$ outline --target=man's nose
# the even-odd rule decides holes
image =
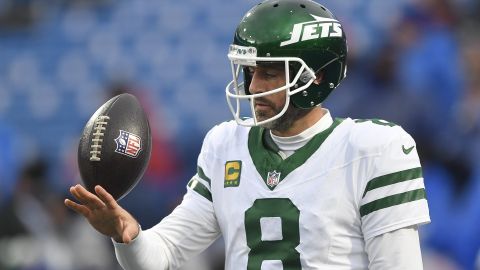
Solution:
[[[261,93],[265,91],[265,88],[262,81],[259,77],[256,72],[253,72],[251,81],[249,87],[249,92],[252,94],[256,94]]]

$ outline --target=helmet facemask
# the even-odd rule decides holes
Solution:
[[[314,81],[316,77],[314,71],[306,65],[306,64],[301,58],[293,57],[258,57],[256,48],[236,45],[231,45],[228,56],[231,62],[231,66],[233,79],[226,87],[226,92],[227,102],[234,117],[238,124],[246,126],[255,126],[264,125],[277,119],[284,115],[291,103],[290,100],[292,96],[308,88]],[[245,71],[252,67],[256,67],[259,63],[280,63],[284,66],[285,81],[285,85],[279,87],[274,89],[266,89],[262,92],[253,94],[249,91],[251,76]],[[269,118],[260,120],[255,109],[255,101],[259,98],[282,92],[285,91],[285,102],[283,108],[276,114]]]

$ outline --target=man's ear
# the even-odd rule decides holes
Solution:
[[[318,85],[322,82],[324,77],[324,73],[323,70],[321,70],[316,73],[316,78],[313,83],[317,85]]]

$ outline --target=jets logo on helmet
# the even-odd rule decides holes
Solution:
[[[342,37],[343,31],[340,24],[337,20],[333,19],[320,17],[310,14],[314,19],[314,21],[300,23],[294,24],[290,40],[284,41],[280,43],[280,47],[281,47],[303,41],[321,38],[332,37]]]

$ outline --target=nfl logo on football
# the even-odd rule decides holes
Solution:
[[[280,178],[280,172],[276,172],[276,170],[272,171],[274,172],[268,172],[267,179],[267,185],[271,187],[276,187],[274,186],[278,185]]]
[[[118,135],[120,136],[115,139],[116,144],[116,148],[115,152],[134,158],[136,158],[142,148],[141,142],[141,138],[139,136],[129,132],[123,130],[119,130],[120,134]]]

